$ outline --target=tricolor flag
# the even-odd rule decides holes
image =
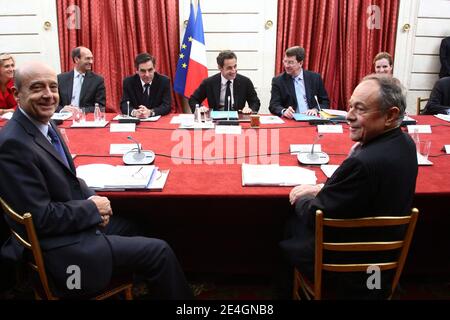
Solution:
[[[191,49],[189,65],[186,79],[185,94],[186,97],[190,97],[193,92],[195,91],[202,81],[204,79],[208,77],[206,51],[201,10],[199,1],[196,19],[193,32],[193,39]]]
[[[180,49],[179,59],[177,65],[174,84],[174,91],[182,95],[185,95],[185,89],[187,72],[189,63],[191,48],[193,37],[193,31],[195,22],[194,7],[191,0],[190,7],[190,13],[186,29]]]

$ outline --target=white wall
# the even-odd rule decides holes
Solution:
[[[408,112],[412,114],[416,113],[416,101],[417,97],[428,98],[434,84],[438,79],[438,75],[440,68],[439,53],[439,49],[441,42],[444,37],[450,36],[450,1],[446,0],[403,0],[401,6],[399,22],[399,30],[397,38],[396,59],[394,68],[396,77],[398,74],[400,79],[404,83],[408,90],[407,98]],[[404,23],[408,23],[412,26],[408,36],[402,29]]]
[[[237,56],[238,72],[250,78],[255,86],[258,96],[261,101],[260,113],[268,113],[268,107],[270,99],[271,80],[274,75],[275,63],[277,10],[277,0],[239,0],[215,1],[201,1],[201,6],[207,54],[207,63],[209,76],[218,72],[216,57],[221,50],[233,50]],[[189,17],[190,0],[180,0],[180,32],[181,38],[185,31],[184,21]],[[271,27],[265,26],[269,19],[272,23]],[[197,8],[197,1],[193,0],[194,7]]]
[[[0,53],[11,53],[15,58],[17,67],[24,61],[33,60],[40,60],[49,63],[59,74],[60,70],[60,62],[56,12],[56,4],[55,0],[40,0],[36,1],[22,0],[0,0]]]

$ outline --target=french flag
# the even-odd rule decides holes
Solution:
[[[204,79],[208,77],[206,51],[202,18],[201,7],[199,2],[198,7],[197,14],[193,30],[190,56],[186,79],[185,91],[184,94],[186,97],[190,97],[194,91],[198,88],[202,81]]]

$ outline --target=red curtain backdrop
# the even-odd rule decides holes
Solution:
[[[276,75],[284,71],[282,63],[285,49],[291,46],[299,45],[305,48],[306,54],[304,68],[321,74],[331,101],[331,108],[346,109],[347,103],[355,87],[364,76],[374,71],[372,63],[374,56],[381,51],[386,51],[394,56],[399,0],[364,0],[360,1],[350,0],[311,0],[307,1],[295,0],[278,0],[278,16],[276,62]],[[375,22],[371,17],[379,18],[379,28],[369,29],[368,20]],[[379,9],[379,17],[376,11],[367,12],[370,6],[377,6],[375,10]]]
[[[71,70],[73,65],[70,55],[72,49],[77,46],[87,46],[94,54],[94,72],[101,74],[105,79],[108,111],[119,111],[122,92],[122,79],[135,73],[134,59],[137,54],[144,52],[148,52],[156,57],[156,67],[157,71],[170,77],[173,83],[178,58],[179,44],[178,0],[170,0],[147,1],[139,0],[109,0],[101,1],[79,0],[57,0],[57,7],[59,39],[62,72]],[[172,92],[172,111],[181,111],[181,104]],[[78,20],[80,28],[73,28]],[[73,11],[71,5],[77,6]],[[79,8],[79,18],[76,8]]]

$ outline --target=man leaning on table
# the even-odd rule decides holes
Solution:
[[[16,72],[15,86],[14,90],[19,106],[12,118],[0,132],[0,196],[18,213],[32,212],[34,225],[39,238],[45,264],[54,293],[58,296],[82,296],[91,295],[105,289],[113,275],[136,273],[142,275],[148,281],[151,288],[155,289],[155,296],[159,299],[188,299],[193,297],[176,257],[168,244],[158,239],[136,236],[136,227],[131,223],[113,215],[110,202],[107,197],[97,196],[82,179],[77,178],[74,164],[63,140],[50,120],[59,103],[57,76],[55,71],[42,62],[26,62]],[[2,256],[17,261],[28,258],[23,254],[23,248],[15,238],[9,238],[2,247]],[[72,290],[66,284],[70,275],[67,271],[73,264],[81,269],[80,289]],[[9,226],[23,237],[25,231],[6,216]]]
[[[139,118],[146,118],[161,115],[165,115],[169,113],[171,109],[171,102],[170,81],[168,77],[156,72],[156,58],[147,53],[142,53],[136,56],[135,61],[136,74],[132,76],[128,77],[123,80],[123,93],[121,103],[121,108],[122,114],[127,114]]]
[[[316,95],[321,108],[328,108],[329,103],[329,99],[320,74],[303,69],[303,65],[305,56],[305,52],[304,48],[297,46],[286,49],[283,62],[285,70],[281,75],[277,76],[272,79],[271,97],[269,107],[271,113],[291,119],[293,118],[294,113],[304,113],[308,115],[317,115],[319,110],[315,97]]]

